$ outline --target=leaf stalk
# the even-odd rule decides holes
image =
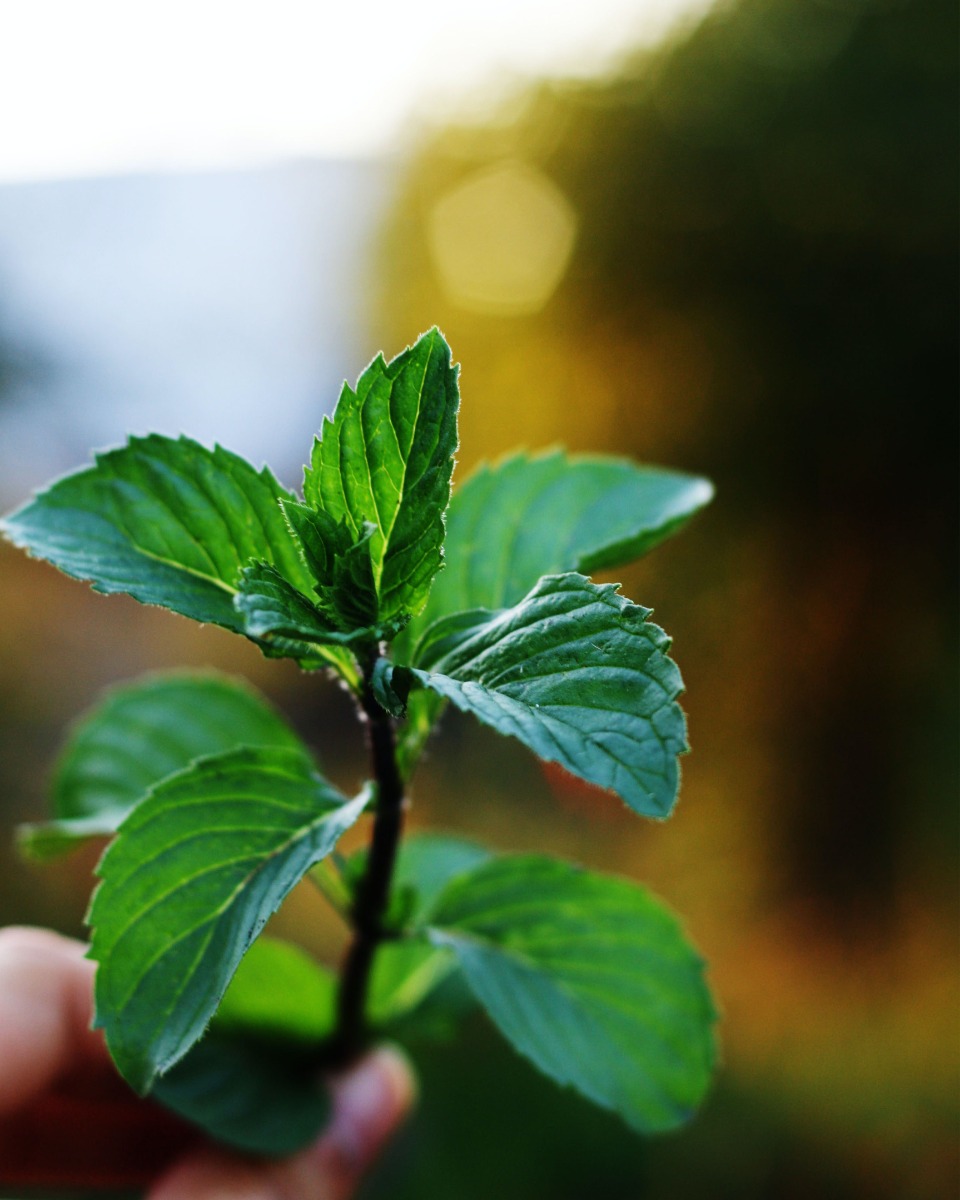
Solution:
[[[378,787],[372,835],[365,869],[357,887],[350,917],[354,932],[343,964],[337,1002],[337,1023],[325,1056],[332,1067],[346,1065],[358,1057],[365,1047],[369,1036],[366,1020],[366,1003],[375,955],[379,945],[393,935],[386,922],[392,881],[403,828],[405,801],[404,783],[397,763],[397,747],[393,720],[375,698],[372,684],[374,669],[382,654],[376,649],[364,666],[358,704],[367,732],[373,779]]]

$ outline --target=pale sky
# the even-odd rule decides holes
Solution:
[[[546,73],[593,73],[639,43],[654,41],[675,24],[705,10],[709,0],[415,0],[256,0],[0,0],[0,182],[150,170],[244,166],[295,156],[356,156],[391,153],[401,145],[413,122],[432,114],[439,122],[463,105],[475,108],[519,78]]]

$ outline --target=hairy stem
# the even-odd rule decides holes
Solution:
[[[365,667],[359,699],[367,730],[373,776],[378,789],[373,830],[364,874],[358,886],[350,916],[354,932],[342,969],[337,1006],[337,1025],[330,1044],[330,1061],[336,1065],[348,1063],[363,1050],[367,1036],[365,1010],[371,972],[377,947],[391,935],[385,923],[395,862],[402,832],[404,809],[404,784],[398,769],[393,721],[374,698],[371,681],[376,660],[374,655]]]

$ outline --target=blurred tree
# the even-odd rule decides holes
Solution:
[[[705,757],[741,755],[762,739],[775,765],[740,798],[758,808],[776,848],[773,872],[787,896],[815,902],[827,926],[856,933],[891,919],[906,887],[951,895],[956,835],[956,337],[956,7],[952,0],[743,0],[718,6],[696,29],[657,52],[635,56],[607,81],[541,84],[486,124],[441,131],[412,165],[384,243],[383,340],[389,346],[438,320],[464,364],[464,387],[481,398],[463,444],[497,454],[518,440],[605,446],[713,474],[721,497],[703,545],[674,557],[667,568],[696,604],[688,632],[712,657],[714,693],[691,700],[716,729],[697,743]],[[518,164],[558,188],[577,221],[576,243],[563,282],[537,312],[510,312],[449,284],[451,256],[438,244],[436,210],[499,164]],[[465,223],[461,237],[489,237],[498,216],[488,211]],[[503,256],[523,253],[514,230]]]
[[[670,829],[632,840],[611,815],[610,836],[625,870],[640,873],[681,906],[709,958],[726,1013],[727,1072],[713,1105],[682,1137],[641,1149],[622,1139],[615,1153],[625,1195],[906,1197],[948,1194],[956,1188],[957,599],[957,211],[956,6],[953,0],[740,0],[720,4],[665,46],[628,57],[608,79],[531,85],[486,120],[436,131],[409,166],[381,245],[374,342],[395,346],[438,321],[463,365],[465,453],[495,457],[518,443],[610,450],[713,475],[719,499],[688,535],[624,579],[626,593],[667,613],[687,681],[693,754],[685,771],[687,801]],[[503,841],[522,841],[526,778],[498,806],[490,785],[473,815]],[[528,1145],[575,1144],[579,1134],[534,1100],[522,1106]],[[431,1196],[429,1169],[451,1137],[448,1120],[425,1113],[412,1177]],[[495,747],[459,747],[433,802],[483,770]],[[571,1195],[544,1167],[538,1183],[518,1182],[517,1196]],[[597,1155],[585,1147],[580,1167],[566,1163],[563,1178],[583,1184]],[[478,1103],[475,1126],[488,1130],[497,1101]],[[503,1156],[497,1194],[507,1196],[514,1155]],[[591,846],[570,826],[572,852],[589,860]],[[568,806],[601,800],[563,793]]]

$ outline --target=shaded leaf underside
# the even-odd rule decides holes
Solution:
[[[520,856],[495,860],[456,880],[440,899],[431,917],[433,942],[454,952],[472,990],[512,1045],[558,1083],[572,1085],[596,1103],[616,1111],[636,1130],[649,1133],[672,1128],[689,1118],[708,1086],[715,1054],[713,1027],[715,1017],[700,958],[688,943],[675,917],[646,891],[628,882],[596,875],[547,858]]]
[[[157,1082],[152,1096],[162,1105],[195,1124],[220,1143],[249,1154],[284,1157],[301,1150],[315,1138],[329,1117],[330,1101],[313,1065],[304,1058],[302,1046],[212,1032]]]

